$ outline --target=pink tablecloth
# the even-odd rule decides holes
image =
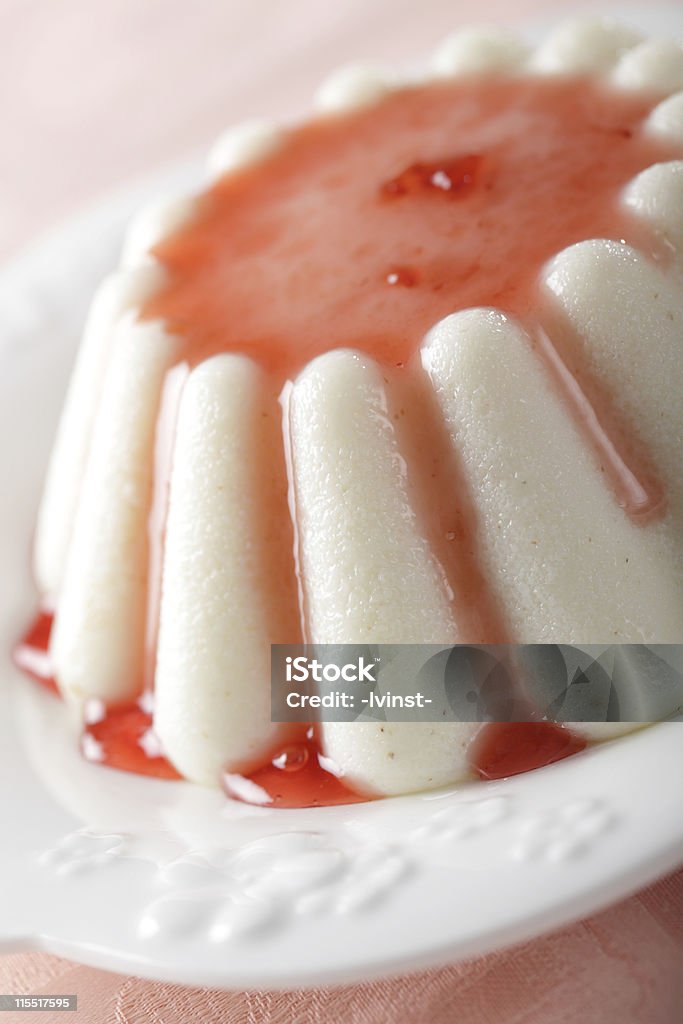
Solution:
[[[0,255],[9,255],[30,237],[91,198],[127,178],[208,142],[222,127],[240,117],[300,109],[322,75],[331,67],[355,58],[402,59],[424,53],[448,31],[473,18],[514,22],[530,14],[564,13],[576,6],[569,0],[482,0],[474,6],[462,0],[347,0],[333,4],[315,0],[97,0],[64,0],[50,4],[36,0],[0,0],[0,174]],[[0,957],[0,992],[78,993],[79,1001],[78,1024],[203,1024],[269,1021],[285,1024],[379,1022],[447,1024],[679,1024],[683,1019],[683,872],[582,924],[509,952],[388,982],[304,993],[218,993],[152,983],[85,968],[39,953]],[[48,1014],[7,1014],[1,1022],[47,1024]]]

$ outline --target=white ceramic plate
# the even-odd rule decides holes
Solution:
[[[0,561],[2,584],[0,591],[0,949],[41,948],[104,968],[197,985],[271,988],[350,981],[476,955],[563,925],[635,890],[683,861],[683,819],[679,781],[683,778],[683,725],[662,724],[537,772],[506,781],[350,807],[287,811],[248,807],[189,784],[147,780],[83,763],[65,707],[14,672],[7,653],[36,608],[29,570],[31,532],[48,450],[89,296],[96,282],[115,263],[124,221],[146,196],[197,180],[192,165],[125,192],[48,237],[0,275]]]

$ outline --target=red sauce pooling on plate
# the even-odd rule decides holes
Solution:
[[[350,804],[367,801],[370,797],[356,792],[347,786],[335,772],[333,763],[324,756],[311,727],[304,740],[284,746],[267,764],[244,776],[225,772],[222,779],[223,787],[229,796],[246,802],[284,808],[296,808]]]
[[[499,779],[519,774],[554,763],[585,749],[586,741],[563,726],[550,722],[521,722],[503,723],[486,723],[471,745],[469,755],[473,771],[479,777],[486,780]]]
[[[53,665],[49,653],[49,644],[53,621],[52,612],[41,610],[31,626],[14,649],[13,656],[15,664],[24,672],[54,694],[59,693],[54,677]]]
[[[152,731],[152,714],[138,703],[108,708],[98,702],[90,701],[86,707],[86,721],[81,741],[81,748],[86,759],[125,771],[167,779],[182,778],[166,759],[154,751],[154,737]],[[14,650],[14,661],[20,669],[56,696],[60,695],[54,676],[49,647],[53,616],[51,612],[42,610]],[[97,714],[93,715],[92,710],[95,705],[99,706]],[[87,722],[88,713],[93,720]]]
[[[81,741],[81,749],[85,759],[124,771],[164,779],[179,780],[181,776],[164,756],[157,751],[158,745],[152,731],[152,714],[136,703],[106,709],[102,706],[102,714],[94,716],[94,720],[86,721]],[[89,715],[86,708],[86,720]]]

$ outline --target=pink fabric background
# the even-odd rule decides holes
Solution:
[[[10,255],[35,235],[95,196],[134,175],[207,144],[226,125],[244,116],[295,111],[304,107],[319,78],[337,64],[363,57],[397,61],[425,53],[447,32],[472,19],[513,23],[526,16],[560,14],[577,8],[570,0],[480,0],[475,5],[453,0],[239,0],[0,0],[0,258]],[[221,993],[148,982],[81,967],[49,955],[25,953],[0,957],[0,992],[78,993],[79,1016],[58,1015],[85,1024],[195,1024],[270,1022],[274,1024],[409,1024],[578,1024],[679,1024],[683,1019],[683,876],[683,871],[596,917],[512,951],[392,981],[304,993]],[[48,1014],[2,1014],[2,1024],[47,1024]]]

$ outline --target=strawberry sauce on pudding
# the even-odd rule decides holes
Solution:
[[[128,267],[106,283],[95,303],[58,437],[39,522],[35,565],[42,592],[57,608],[49,652],[60,692],[73,701],[99,700],[104,714],[87,730],[127,768],[124,743],[145,741],[165,773],[225,787],[232,796],[283,806],[338,802],[511,774],[557,760],[616,730],[597,725],[329,722],[310,730],[270,721],[270,643],[679,643],[683,629],[683,479],[680,341],[683,311],[679,258],[683,169],[683,102],[653,74],[634,84],[640,57],[635,45],[612,76],[506,67],[398,88],[286,131],[251,128],[227,142],[214,183],[201,195],[147,215],[132,229]]]
[[[575,242],[595,237],[644,243],[651,253],[663,249],[619,204],[620,191],[644,168],[680,154],[680,149],[641,130],[656,97],[619,92],[589,78],[508,78],[496,76],[400,89],[367,110],[316,120],[292,131],[267,161],[224,176],[202,197],[191,223],[155,246],[155,254],[167,272],[167,283],[145,304],[144,317],[161,319],[181,340],[180,356],[193,365],[216,353],[230,351],[251,356],[282,382],[295,376],[314,356],[345,346],[365,353],[386,366],[405,367],[435,323],[457,310],[485,306],[537,320],[540,269],[555,254]]]

